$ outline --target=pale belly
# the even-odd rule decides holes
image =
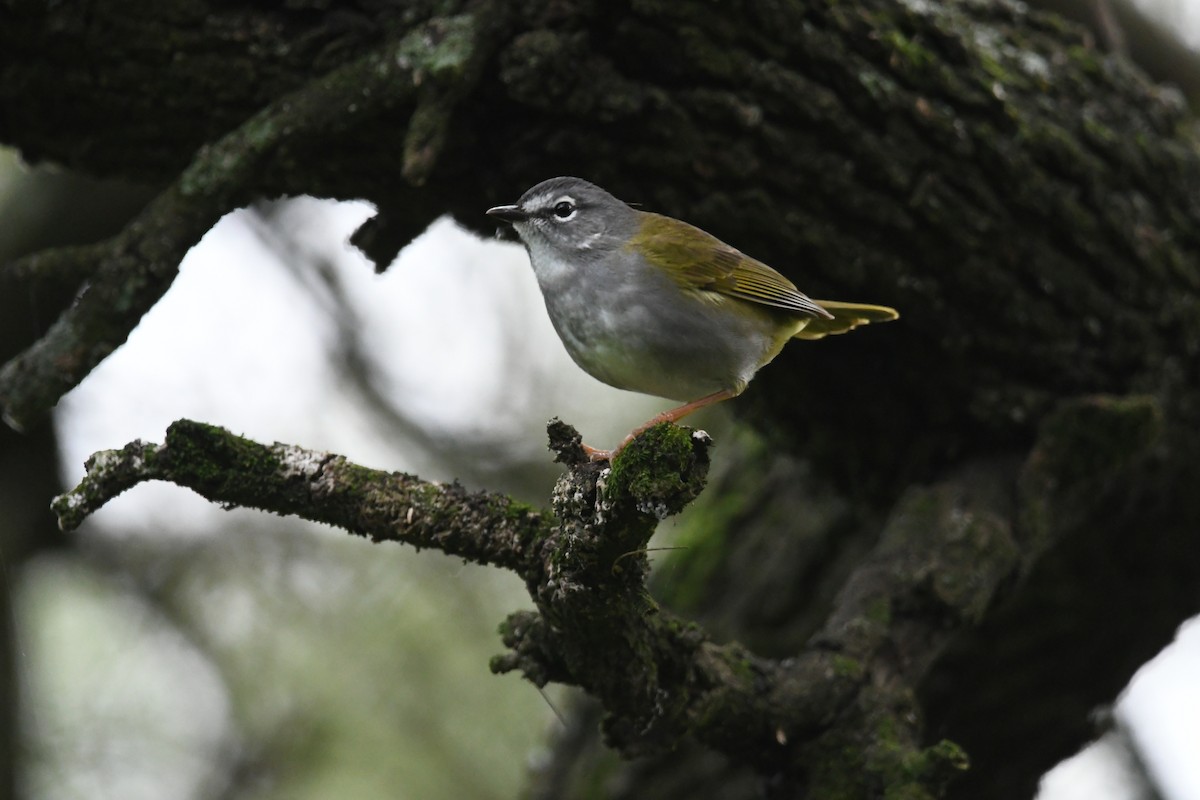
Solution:
[[[803,323],[796,319],[794,330],[772,313],[734,300],[721,301],[740,305],[740,313],[696,295],[670,309],[652,308],[633,292],[626,292],[603,309],[579,296],[547,297],[547,309],[569,354],[581,368],[601,381],[614,387],[685,402],[723,390],[739,394],[760,367],[770,361]]]

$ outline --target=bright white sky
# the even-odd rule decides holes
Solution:
[[[1200,0],[1132,0],[1133,5],[1149,16],[1156,17],[1166,29],[1174,31],[1181,41],[1194,50],[1200,49]]]

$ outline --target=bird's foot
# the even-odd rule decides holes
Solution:
[[[581,443],[581,446],[592,463],[606,461],[611,463],[621,452],[641,434],[662,421],[656,419],[636,429],[628,435],[612,450],[605,450],[597,449]]]
[[[613,450],[606,450],[594,448],[588,445],[581,443],[581,447],[588,458],[592,463],[606,461],[611,462],[622,447],[619,447]]]

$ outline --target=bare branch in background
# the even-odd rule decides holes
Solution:
[[[281,97],[212,145],[203,147],[186,170],[115,237],[104,243],[30,255],[0,272],[8,280],[35,278],[55,281],[90,276],[77,299],[42,339],[0,369],[0,411],[9,425],[20,430],[34,423],[127,338],[128,334],[171,285],[183,256],[224,214],[249,202],[257,193],[261,176],[286,143],[289,148],[341,135],[348,129],[412,98],[418,87],[418,108],[428,109],[421,119],[443,119],[454,106],[436,87],[453,86],[473,76],[469,68],[482,58],[471,18],[438,19]],[[412,153],[411,177],[418,180],[431,166],[437,150],[424,147]]]

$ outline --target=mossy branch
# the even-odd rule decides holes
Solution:
[[[414,184],[424,180],[439,151],[427,140],[437,134],[428,130],[434,117],[444,127],[455,100],[466,91],[460,84],[474,79],[483,56],[473,17],[463,16],[432,21],[278,99],[214,143],[201,148],[188,167],[119,234],[103,243],[33,254],[0,270],[0,280],[53,280],[90,277],[78,297],[41,339],[0,368],[0,416],[18,431],[36,422],[68,391],[123,342],[140,320],[169,288],[187,251],[225,214],[254,199],[262,174],[276,158],[286,158],[291,151],[341,134],[419,95],[410,138],[424,143],[406,156],[405,174]]]
[[[209,500],[227,507],[241,506],[331,524],[376,542],[397,541],[420,548],[434,548],[470,561],[522,571],[533,543],[547,535],[553,521],[536,509],[498,494],[469,492],[460,485],[428,482],[407,474],[385,472],[356,465],[343,457],[282,444],[265,445],[232,434],[222,428],[182,419],[169,426],[163,445],[136,441],[120,449],[97,453],[86,462],[87,474],[78,486],[55,499],[52,506],[63,529],[73,530],[108,501],[142,481],[163,480],[188,488]]]
[[[659,607],[646,593],[647,543],[659,520],[680,510],[702,491],[708,471],[708,436],[665,424],[646,430],[612,464],[588,462],[573,428],[555,420],[549,427],[551,447],[568,467],[555,486],[552,515],[499,495],[366,468],[338,456],[281,444],[263,445],[198,422],[174,422],[162,445],[137,442],[92,456],[82,483],[53,502],[63,528],[72,529],[111,498],[144,480],[170,480],[224,506],[245,506],[337,525],[374,541],[397,541],[512,570],[523,578],[537,609],[512,614],[500,629],[509,652],[492,660],[494,672],[520,671],[538,686],[554,681],[580,686],[603,702],[607,741],[628,757],[660,753],[691,737],[755,769],[840,796],[865,796],[904,787],[915,797],[938,797],[946,781],[966,768],[966,755],[950,741],[927,746],[915,691],[956,635],[977,625],[1012,578],[1079,521],[1073,509],[1107,487],[1156,443],[1162,416],[1152,398],[1090,398],[1067,404],[1047,426],[1025,466],[1016,458],[981,460],[966,465],[936,484],[908,491],[895,506],[877,544],[848,577],[820,631],[791,659],[764,659],[736,643],[718,644],[701,628]],[[1085,451],[1087,470],[1073,459]]]

